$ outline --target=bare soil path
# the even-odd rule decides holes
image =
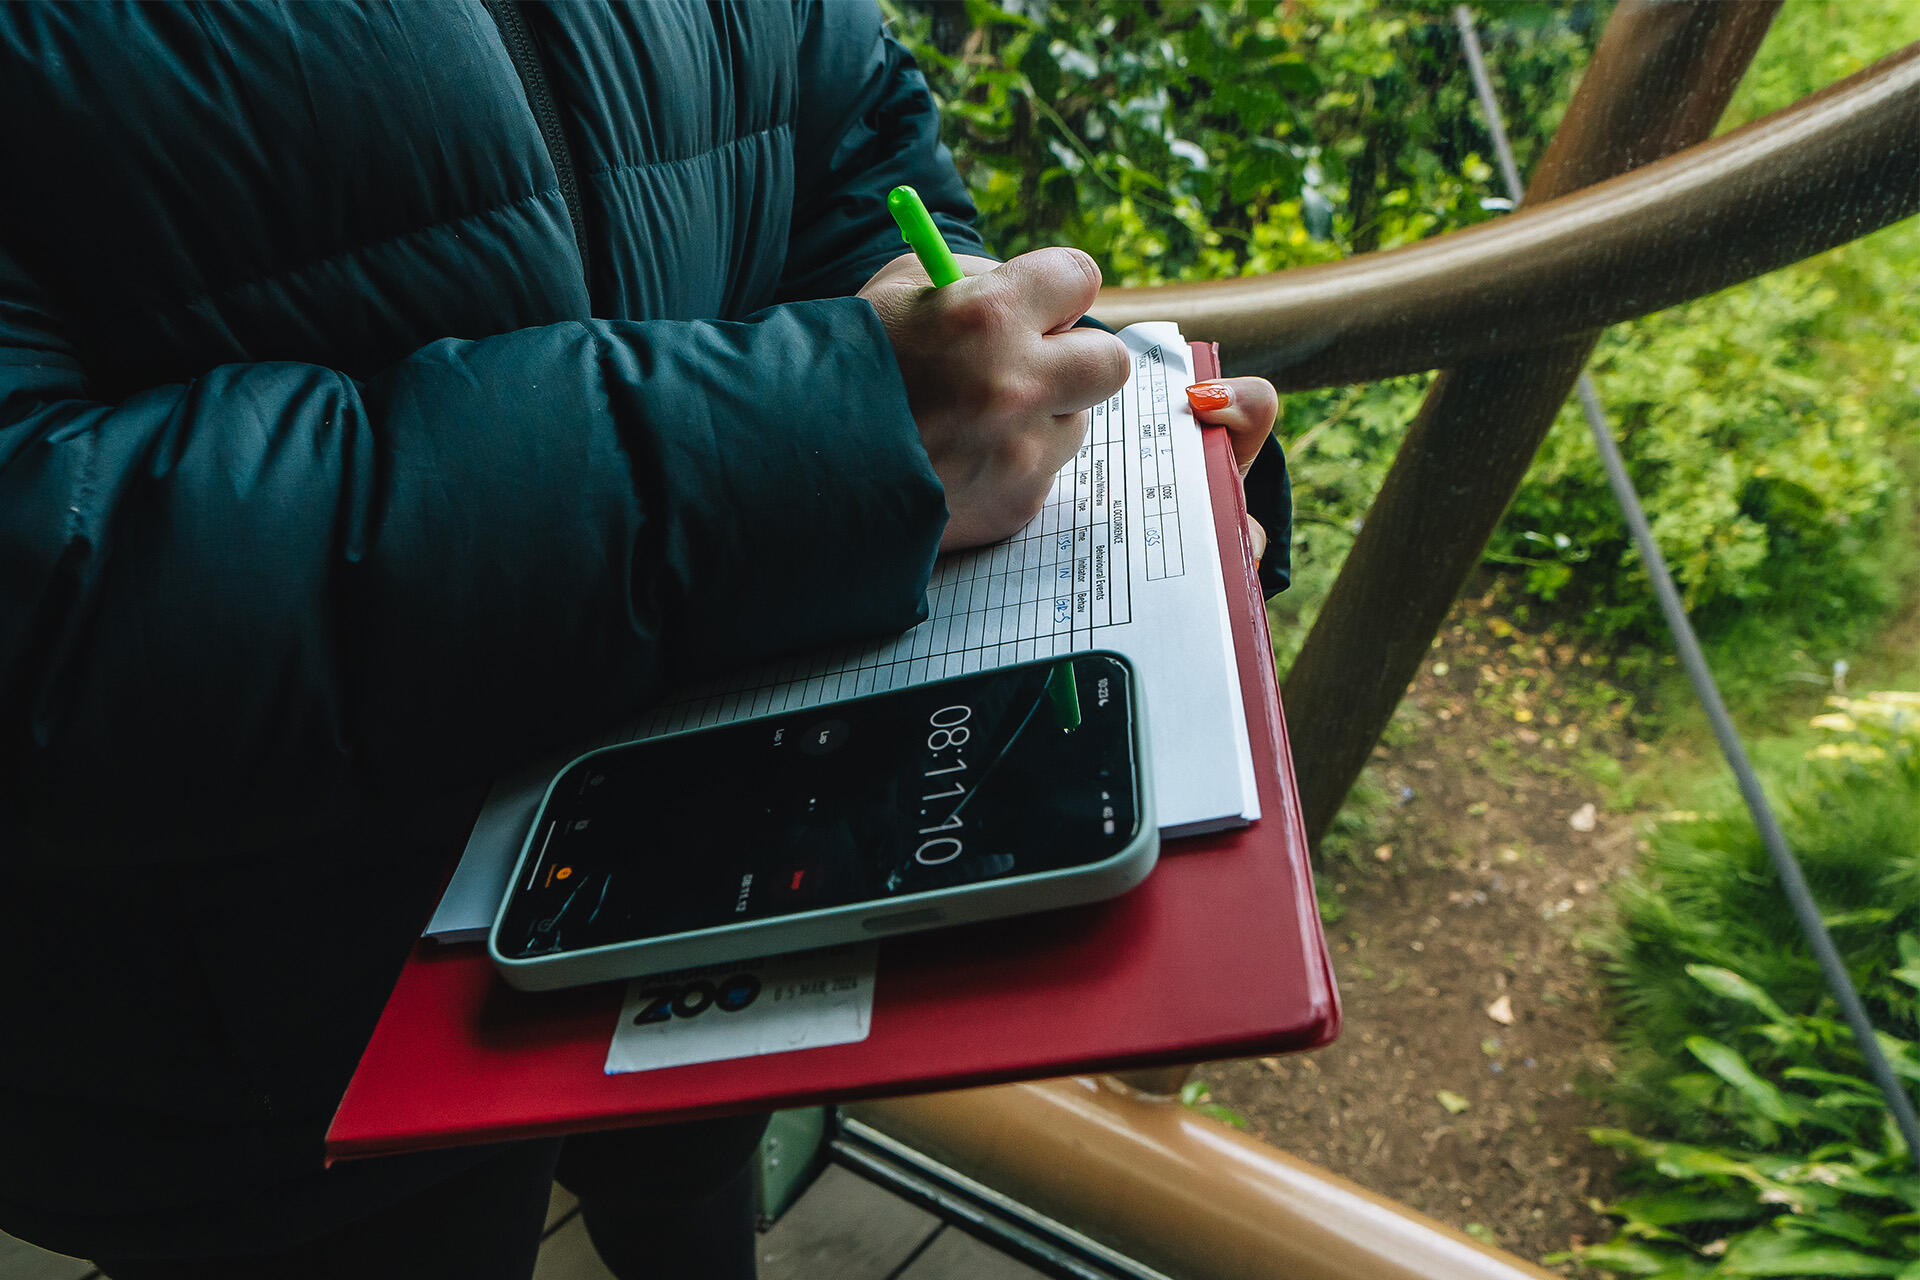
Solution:
[[[1630,707],[1593,658],[1547,634],[1527,636],[1470,599],[1457,606],[1375,761],[1374,778],[1385,790],[1363,842],[1322,859],[1322,901],[1344,1003],[1345,1029],[1339,1042],[1318,1054],[1217,1064],[1199,1072],[1217,1102],[1240,1114],[1264,1140],[1532,1260],[1612,1234],[1592,1205],[1615,1196],[1613,1158],[1587,1140],[1586,1129],[1611,1122],[1590,1087],[1609,1072],[1596,962],[1580,943],[1607,910],[1606,884],[1630,866],[1635,850],[1634,814],[1608,811],[1625,763],[1641,752],[1625,732]]]

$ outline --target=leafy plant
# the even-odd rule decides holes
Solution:
[[[1235,1129],[1246,1130],[1251,1126],[1246,1117],[1226,1105],[1211,1100],[1211,1088],[1200,1079],[1188,1080],[1182,1087],[1179,1096],[1183,1105],[1209,1118]]]
[[[1627,1152],[1643,1192],[1609,1207],[1623,1222],[1613,1241],[1576,1252],[1580,1261],[1612,1273],[1672,1278],[1712,1276],[1920,1276],[1920,1178],[1798,934],[1767,857],[1743,810],[1669,824],[1658,829],[1643,868],[1619,892],[1620,921],[1602,942],[1617,1002],[1623,1063],[1613,1093],[1645,1136],[1620,1130],[1595,1130],[1594,1139]],[[1898,1076],[1920,1090],[1920,695],[1895,693],[1845,700],[1813,722],[1829,738],[1806,755],[1801,773],[1777,786],[1790,839]]]
[[[1596,380],[1660,542],[1697,626],[1724,636],[1757,609],[1790,616],[1802,637],[1846,637],[1883,612],[1910,557],[1899,549],[1909,488],[1903,472],[1919,439],[1920,387],[1862,374],[1843,332],[1858,320],[1831,277],[1909,250],[1906,242],[1867,242],[1610,332],[1595,359]],[[1569,405],[1545,445],[1493,544],[1494,553],[1525,563],[1524,591],[1573,608],[1596,635],[1659,635],[1650,589],[1609,492],[1583,418]],[[1920,323],[1914,323],[1886,355],[1894,369],[1920,368]],[[1888,278],[1872,306],[1887,307],[1896,291]]]
[[[896,32],[919,59],[946,117],[945,137],[978,204],[987,242],[1009,255],[1045,244],[1073,243],[1094,254],[1111,282],[1133,284],[1268,271],[1397,244],[1490,216],[1484,134],[1467,108],[1473,96],[1446,0],[1414,0],[1383,10],[1358,0],[1320,0],[1276,6],[1241,0],[1165,0],[1156,4],[910,0],[895,6]],[[1605,6],[1590,1],[1504,4],[1489,35],[1503,66],[1503,91],[1523,161],[1548,137]]]
[[[1113,283],[1142,284],[1273,271],[1408,242],[1497,216],[1504,207],[1447,0],[1411,0],[1385,7],[1354,0],[1165,0],[1152,4],[1014,0],[891,0],[896,30],[920,60],[945,111],[945,137],[978,203],[988,242],[1006,255],[1054,242],[1087,248]],[[1920,228],[1908,227],[1610,334],[1596,365],[1603,396],[1623,425],[1625,451],[1701,629],[1737,650],[1735,667],[1764,687],[1784,642],[1839,648],[1880,615],[1906,565],[1907,476],[1920,470],[1920,313],[1900,303],[1920,268]],[[1593,638],[1657,639],[1661,626],[1577,413],[1557,425],[1486,558],[1514,594],[1568,616]],[[1295,586],[1272,615],[1280,661],[1289,661],[1347,550],[1426,385],[1421,377],[1287,397],[1278,431],[1289,450],[1296,490]],[[1610,8],[1603,1],[1486,5],[1479,26],[1523,172],[1550,138]],[[1734,123],[1774,110],[1920,34],[1920,8],[1900,0],[1790,0],[1728,113]]]
[[[1909,222],[1747,284],[1609,331],[1592,369],[1659,541],[1700,631],[1721,641],[1718,665],[1744,684],[1770,685],[1781,654],[1803,646],[1841,652],[1884,612],[1911,571],[1911,482],[1920,452],[1920,314],[1904,302],[1920,266],[1920,224]],[[1654,638],[1662,634],[1644,574],[1611,499],[1583,418],[1570,404],[1557,422],[1490,550],[1503,563],[1525,562],[1513,581],[1520,591],[1576,616],[1595,637]],[[1722,122],[1729,129],[1788,105],[1920,36],[1920,8],[1901,0],[1791,0],[1781,11]]]

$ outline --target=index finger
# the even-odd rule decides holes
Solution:
[[[1133,363],[1123,342],[1113,334],[1090,328],[1075,328],[1041,338],[1037,371],[1049,399],[1049,411],[1055,415],[1074,413],[1099,403],[1127,384]]]

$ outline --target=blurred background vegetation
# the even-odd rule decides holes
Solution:
[[[1731,290],[1608,332],[1592,368],[1655,528],[1738,716],[1764,738],[1758,752],[1871,1009],[1908,1081],[1920,1083],[1920,728],[1920,699],[1849,703],[1808,724],[1809,702],[1866,666],[1887,680],[1920,687],[1914,499],[1920,471],[1920,219]],[[1332,0],[1088,3],[1047,0],[882,0],[944,107],[946,138],[978,204],[987,243],[1004,255],[1063,242],[1091,251],[1112,283],[1143,284],[1268,272],[1403,244],[1498,216],[1507,210],[1447,2]],[[1650,789],[1681,816],[1654,829],[1640,870],[1619,892],[1616,928],[1605,938],[1623,1064],[1610,1095],[1633,1129],[1596,1135],[1628,1152],[1644,1192],[1617,1206],[1620,1236],[1581,1253],[1586,1265],[1631,1275],[1920,1275],[1920,1187],[1820,986],[1742,808],[1716,773],[1668,770]],[[1699,730],[1665,675],[1665,634],[1577,409],[1567,408],[1489,548],[1476,592],[1515,626],[1550,627],[1601,654],[1643,710],[1637,731],[1658,746]],[[1428,379],[1417,377],[1286,397],[1278,432],[1289,451],[1296,491],[1295,587],[1271,608],[1279,660],[1289,662],[1344,556]],[[1722,124],[1737,128],[1920,38],[1920,5],[1910,0],[1788,0]],[[1604,0],[1477,5],[1482,38],[1523,174],[1552,134],[1612,7]]]
[[[1267,272],[1395,246],[1498,216],[1507,209],[1446,2],[1375,5],[1360,0],[1123,4],[1005,0],[893,0],[896,29],[920,59],[946,115],[946,138],[977,202],[988,243],[1007,256],[1046,244],[1074,243],[1096,256],[1111,283],[1142,284]],[[1843,645],[1889,605],[1904,571],[1920,389],[1920,312],[1909,303],[1909,282],[1920,275],[1920,230],[1906,224],[1768,278],[1610,332],[1594,368],[1666,552],[1704,632],[1721,640],[1757,615],[1802,644]],[[1488,566],[1517,601],[1569,619],[1597,638],[1655,639],[1660,623],[1576,411],[1567,411],[1487,555]],[[1338,566],[1427,380],[1419,377],[1287,397],[1279,430],[1296,472],[1298,588],[1276,608],[1276,636],[1286,661]],[[1548,3],[1483,5],[1480,28],[1522,172],[1550,138],[1611,6],[1594,0]],[[1907,0],[1803,0],[1789,4],[1728,114],[1727,128],[1774,110],[1920,35],[1920,7]]]

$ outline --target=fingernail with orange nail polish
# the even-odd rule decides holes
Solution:
[[[1191,407],[1197,411],[1215,411],[1224,409],[1232,403],[1232,390],[1227,384],[1216,382],[1207,382],[1187,387],[1187,394]]]

